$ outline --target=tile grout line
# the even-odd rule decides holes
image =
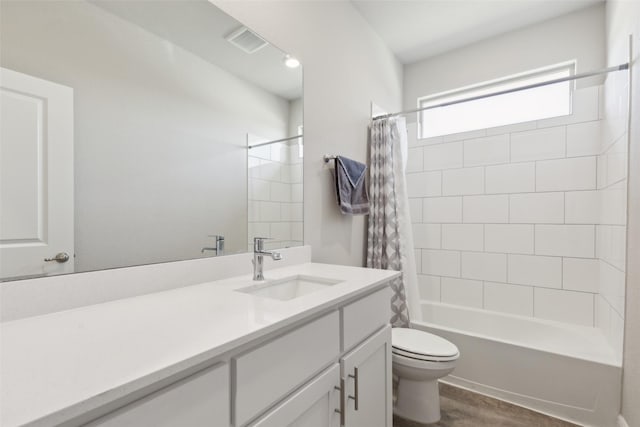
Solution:
[[[438,277],[442,279],[450,279],[468,281],[472,281],[479,282],[486,281],[509,286],[518,287],[533,288],[543,290],[559,291],[565,293],[583,294],[590,295],[599,295],[598,293],[581,290],[568,289],[564,289],[556,287],[550,286],[544,286],[539,284],[523,283],[517,283],[506,281],[487,280],[484,278],[478,278],[450,276],[434,274],[426,274],[427,276]]]
[[[514,161],[513,160],[502,162],[483,164],[479,164],[466,166],[452,167],[436,168],[428,169],[423,166],[423,170],[415,171],[407,171],[405,175],[414,175],[427,172],[437,172],[469,169],[490,166],[522,165],[524,164],[538,162],[545,162],[562,161],[579,159],[592,158],[592,157],[596,158],[601,156],[604,154],[585,154],[576,156],[562,157],[556,156],[552,157],[534,158],[529,159]],[[271,180],[258,177],[252,177],[255,179],[265,181],[291,184],[277,180]]]
[[[509,277],[510,279],[509,272],[510,274],[509,263],[509,254],[506,254],[506,283],[509,283]]]
[[[535,287],[531,286],[532,305],[532,310],[531,317],[534,317],[535,319]]]
[[[486,297],[485,288],[486,290],[485,284],[486,286],[486,281],[483,280],[481,283],[482,283],[482,308],[486,310]]]

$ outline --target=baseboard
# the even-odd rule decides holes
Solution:
[[[620,413],[617,418],[617,426],[620,427],[629,427],[628,423],[626,421],[622,415]]]

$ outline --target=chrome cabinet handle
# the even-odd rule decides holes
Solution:
[[[59,263],[63,263],[67,262],[70,258],[70,256],[65,252],[60,252],[53,257],[51,258],[45,258],[44,261],[46,262],[50,262],[55,261]]]
[[[334,412],[340,414],[340,426],[344,426],[345,424],[345,416],[346,412],[342,406],[344,401],[345,387],[345,381],[342,377],[340,380],[340,387],[334,385],[334,389],[340,391],[340,408],[342,409],[334,409]]]
[[[359,405],[358,377],[358,368],[354,366],[354,375],[349,374],[349,377],[354,379],[354,396],[348,396],[348,398],[354,400],[354,402],[355,410],[358,411]]]

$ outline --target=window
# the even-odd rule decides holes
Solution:
[[[568,81],[534,88],[422,111],[419,113],[420,129],[419,133],[421,138],[425,138],[493,127],[571,114],[571,93],[574,82]],[[575,70],[575,61],[550,67],[450,91],[432,95],[418,99],[418,109],[440,104],[513,89],[573,75]]]

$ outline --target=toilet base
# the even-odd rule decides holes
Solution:
[[[402,418],[412,421],[425,424],[435,423],[439,421],[441,417],[440,408],[439,389],[437,379],[427,381],[423,380],[419,381],[414,381],[404,378],[400,378],[398,384],[396,404],[394,406],[394,414]]]

